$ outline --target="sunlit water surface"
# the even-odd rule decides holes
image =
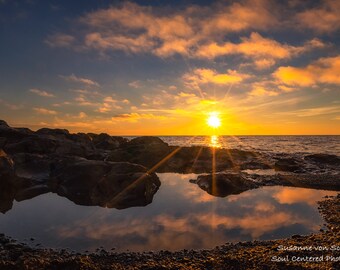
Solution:
[[[162,182],[160,189],[155,195],[153,203],[145,207],[137,207],[121,210],[76,205],[67,199],[51,193],[39,196],[33,199],[14,204],[13,209],[4,215],[0,213],[0,232],[22,241],[33,244],[29,239],[35,238],[33,245],[40,243],[45,247],[60,248],[68,248],[78,251],[94,250],[99,247],[109,249],[114,248],[119,251],[131,251],[196,249],[211,248],[224,243],[258,239],[274,239],[287,237],[296,234],[306,234],[318,231],[321,227],[323,222],[317,210],[317,201],[326,195],[334,195],[335,192],[286,187],[266,187],[223,198],[215,198],[188,181],[197,175],[185,175],[165,173],[159,175]]]
[[[213,146],[217,147],[256,151],[260,152],[275,153],[303,154],[320,153],[324,153],[340,155],[340,136],[194,136],[165,136],[160,138],[171,145],[182,146],[198,145],[199,146]]]

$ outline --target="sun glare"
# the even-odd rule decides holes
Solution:
[[[221,121],[217,113],[214,113],[210,114],[210,115],[207,120],[207,124],[211,127],[213,128],[217,128],[221,126]]]

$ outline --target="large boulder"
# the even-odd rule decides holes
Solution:
[[[49,178],[51,165],[56,158],[50,155],[40,154],[22,153],[12,154],[12,158],[15,164],[15,172],[18,177],[28,178],[37,180],[37,181],[41,180],[45,180]]]
[[[283,158],[278,160],[277,160],[274,165],[274,169],[277,171],[298,172],[301,170],[301,166],[299,164],[295,159],[291,158]]]
[[[98,135],[91,133],[89,135],[92,140],[93,143],[96,148],[106,150],[113,150],[118,148],[128,141],[122,137],[115,136],[111,136],[105,133],[102,133]]]
[[[72,162],[65,162],[61,165],[57,163],[51,174],[50,183],[52,190],[62,196],[66,197],[77,204],[84,205],[97,205],[105,207],[111,207],[120,209],[133,206],[143,206],[152,202],[153,195],[156,193],[160,184],[158,177],[153,173],[147,173],[146,168],[140,165],[122,162],[119,163],[79,159]]]
[[[325,165],[331,165],[340,166],[340,159],[337,155],[325,154],[314,154],[310,155],[306,155],[304,159],[308,161],[311,161],[318,164]]]
[[[22,139],[34,134],[34,132],[26,128],[13,128],[8,125],[5,121],[1,120],[0,121],[0,137],[6,138],[7,142],[17,142]]]
[[[156,137],[139,137],[132,140],[125,144],[120,148],[114,151],[112,151],[108,159],[110,161],[118,162],[121,161],[129,162],[142,165],[148,168],[151,168],[164,159],[171,151],[167,143]]]
[[[232,194],[239,194],[247,190],[256,188],[259,186],[252,181],[245,178],[238,173],[219,173],[217,174],[201,175],[194,181],[190,181],[197,184],[201,189],[205,191],[211,195],[219,197],[225,197]]]

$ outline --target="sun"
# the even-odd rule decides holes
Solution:
[[[221,121],[217,113],[211,113],[209,117],[207,119],[207,123],[210,127],[215,128],[217,128],[221,126]]]

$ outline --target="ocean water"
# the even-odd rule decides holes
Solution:
[[[276,153],[301,154],[323,153],[340,155],[340,136],[165,136],[159,138],[171,145],[182,146],[189,146],[193,145],[204,146],[210,146],[233,149],[250,150],[259,152]]]

